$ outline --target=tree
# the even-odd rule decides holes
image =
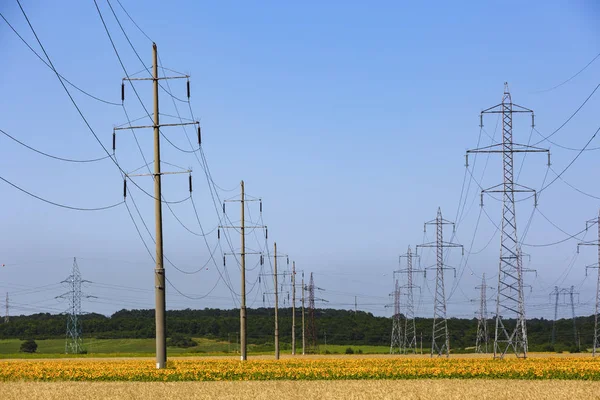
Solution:
[[[23,341],[20,347],[20,351],[22,352],[29,353],[35,353],[37,349],[38,346],[34,339],[28,339],[24,341]]]

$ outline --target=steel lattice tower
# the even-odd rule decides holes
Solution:
[[[402,353],[403,349],[403,340],[401,319],[400,306],[400,289],[398,280],[396,278],[394,292],[392,293],[394,300],[394,313],[393,318],[390,350],[390,354],[398,353]]]
[[[65,353],[69,354],[80,354],[83,350],[83,346],[81,334],[82,330],[80,317],[81,313],[81,302],[82,294],[81,287],[83,282],[76,259],[74,258],[71,275],[67,279],[61,282],[66,284],[70,291],[58,297],[67,299],[69,303],[69,309],[67,319],[66,339],[65,348]]]
[[[530,113],[532,117],[532,129],[534,125],[533,111],[513,103],[510,93],[506,82],[501,104],[488,108],[480,113],[480,125],[483,130],[483,114],[501,114],[502,120],[502,142],[485,147],[467,151],[467,169],[468,167],[468,153],[502,153],[503,177],[503,183],[482,191],[482,201],[484,193],[502,193],[502,212],[501,235],[498,287],[496,306],[496,320],[494,342],[494,358],[502,358],[511,347],[517,357],[527,357],[527,337],[523,291],[523,283],[521,263],[518,247],[518,242],[515,205],[515,193],[522,192],[533,192],[536,198],[534,190],[518,184],[514,182],[513,163],[514,153],[547,152],[549,161],[549,150],[513,143],[513,113]],[[506,319],[510,318],[507,314],[513,315],[516,323],[511,327]]]
[[[449,334],[447,324],[447,312],[444,279],[444,270],[454,268],[444,267],[444,256],[443,249],[446,247],[463,247],[460,245],[443,241],[443,225],[453,225],[455,224],[442,218],[441,208],[438,208],[437,216],[435,220],[425,223],[425,231],[428,224],[436,226],[436,243],[427,243],[416,246],[418,247],[436,247],[436,285],[434,297],[434,311],[432,337],[431,356],[435,355],[440,356],[444,353],[449,357],[450,348],[449,345]]]
[[[555,310],[553,323],[551,340],[551,344],[554,345],[556,340],[556,323],[558,319],[559,298],[562,294],[562,301],[561,305],[569,305],[571,310],[571,315],[573,324],[574,342],[577,347],[579,347],[579,343],[576,323],[575,310],[575,305],[574,296],[577,295],[578,297],[578,303],[579,301],[579,293],[574,291],[574,285],[569,288],[560,288],[556,285],[554,289],[550,294],[550,298],[554,297],[555,301]],[[567,304],[566,297],[569,296],[569,303]]]
[[[313,276],[313,273],[311,272],[308,290],[309,294],[309,302],[308,309],[309,307],[308,330],[308,341],[309,353],[316,353],[318,349],[317,336],[317,330],[315,318],[315,288]]]
[[[600,210],[598,216],[599,217],[586,221],[586,231],[591,226],[597,224],[598,234],[597,240],[579,243],[577,249],[579,253],[579,246],[596,246],[598,254],[597,253],[598,261],[596,265],[586,266],[586,277],[588,268],[598,268],[596,295],[594,320],[594,324],[593,357],[595,357],[600,346],[600,333],[598,324],[600,307]]]
[[[418,255],[412,253],[411,247],[409,246],[406,254],[400,256],[400,260],[405,257],[407,265],[405,269],[401,269],[395,272],[407,274],[407,284],[400,286],[400,289],[404,289],[407,297],[405,318],[403,344],[403,349],[405,354],[411,351],[416,355],[417,349],[416,326],[415,320],[414,303],[413,289],[418,287],[413,284],[413,272],[422,272],[422,270],[413,268],[413,258],[418,258]]]
[[[478,324],[476,342],[476,353],[488,353],[488,345],[489,339],[487,323],[488,318],[487,309],[487,287],[485,276],[484,272],[481,285],[475,287],[480,290],[480,308],[478,314]]]
[[[6,296],[5,309],[5,313],[4,322],[7,323],[9,322],[9,295],[7,291]]]

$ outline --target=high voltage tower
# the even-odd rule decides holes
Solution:
[[[402,259],[406,259],[406,268],[395,271],[395,273],[407,275],[407,284],[399,287],[404,290],[407,299],[406,304],[404,331],[402,342],[402,349],[405,354],[411,351],[416,355],[417,349],[416,326],[415,319],[414,302],[413,289],[417,287],[420,291],[420,287],[413,284],[413,273],[418,272],[425,272],[421,269],[415,269],[413,266],[413,258],[419,258],[419,256],[412,253],[411,247],[409,246],[406,254],[399,256],[399,264],[402,265]]]
[[[9,321],[9,295],[7,291],[6,295],[5,308],[5,312],[4,323],[8,323]]]
[[[485,273],[484,272],[481,285],[474,287],[480,290],[480,306],[479,310],[477,314],[478,318],[478,323],[476,341],[476,353],[488,353],[488,344],[489,340],[488,329],[487,297],[487,288],[490,288],[486,283]]]
[[[548,156],[548,164],[550,164],[550,154],[548,150],[526,145],[518,144],[513,142],[513,113],[530,113],[532,118],[532,130],[534,126],[534,116],[533,111],[512,102],[507,82],[505,83],[502,103],[482,111],[480,115],[480,126],[483,130],[483,114],[502,114],[502,142],[488,146],[467,151],[466,158],[466,165],[468,169],[468,155],[474,153],[502,153],[503,175],[503,183],[481,191],[482,207],[484,193],[502,193],[502,219],[498,290],[496,306],[496,321],[494,343],[494,358],[503,358],[507,351],[512,348],[517,357],[527,357],[527,336],[523,290],[522,272],[520,268],[521,262],[518,250],[518,241],[515,206],[515,193],[533,192],[533,196],[537,205],[537,196],[535,190],[521,185],[514,182],[513,159],[515,153],[527,153],[546,152]],[[510,321],[508,314],[514,315],[516,322],[513,327]]]
[[[83,351],[81,318],[81,301],[82,297],[91,298],[95,296],[83,295],[81,289],[82,283],[90,282],[82,279],[81,274],[76,259],[74,258],[71,275],[62,282],[69,288],[69,291],[57,297],[67,299],[69,303],[69,309],[67,319],[65,354],[81,354]]]
[[[600,303],[600,211],[598,217],[587,221],[586,224],[586,230],[595,224],[597,225],[598,233],[597,239],[593,241],[582,242],[578,244],[577,249],[579,253],[579,246],[597,246],[597,263],[586,267],[586,277],[588,268],[594,268],[598,269],[595,304],[594,323],[593,357],[595,357],[598,349],[600,348],[600,333],[598,324]]]
[[[240,256],[241,286],[240,317],[240,357],[242,361],[247,360],[247,323],[246,300],[246,254],[256,254],[260,255],[260,262],[263,263],[263,256],[262,252],[247,252],[245,243],[246,235],[246,229],[265,229],[265,239],[268,239],[268,232],[266,226],[246,226],[245,221],[245,203],[251,201],[258,201],[260,204],[260,212],[262,215],[262,199],[258,198],[249,198],[245,193],[244,181],[240,182],[241,193],[239,199],[229,199],[224,201],[223,206],[223,214],[226,214],[225,202],[238,202],[241,204],[240,211],[241,209],[240,226],[218,226],[218,239],[220,239],[220,229],[234,229],[239,231],[241,239],[241,245],[239,253],[226,253],[223,257],[223,263],[225,267],[227,255]]]
[[[554,345],[556,338],[556,322],[558,319],[558,312],[559,304],[566,305],[570,305],[573,325],[574,337],[574,343],[579,347],[578,333],[577,330],[575,314],[575,302],[574,297],[577,296],[578,298],[577,303],[579,303],[579,293],[574,291],[574,285],[569,288],[560,288],[556,285],[554,289],[550,294],[550,298],[554,298],[555,302],[555,308],[553,324],[552,329],[551,344]],[[559,300],[562,296],[562,301],[560,304]],[[567,302],[567,297],[569,298],[568,303]]]
[[[434,311],[432,335],[431,358],[435,354],[440,357],[444,352],[448,358],[450,349],[449,344],[449,335],[447,323],[447,312],[445,291],[444,278],[444,270],[449,269],[456,269],[444,266],[444,259],[443,248],[450,248],[459,247],[464,250],[462,245],[443,241],[443,225],[452,225],[454,229],[454,223],[442,218],[441,208],[439,208],[435,219],[424,224],[424,229],[425,233],[428,225],[436,225],[436,241],[417,245],[417,251],[419,247],[425,248],[430,247],[436,247],[436,266],[431,268],[435,268],[436,272],[436,285],[434,297]],[[443,340],[441,344],[439,342]]]
[[[166,342],[166,323],[165,319],[166,309],[166,281],[164,265],[163,245],[162,208],[163,199],[161,185],[162,175],[182,173],[191,174],[191,171],[161,172],[161,154],[160,150],[161,140],[161,127],[167,127],[189,125],[196,125],[198,129],[198,142],[201,142],[199,122],[167,124],[160,124],[159,119],[159,80],[176,79],[187,79],[187,95],[189,100],[190,94],[189,75],[158,77],[157,45],[152,43],[152,78],[132,78],[128,76],[124,78],[121,87],[121,96],[123,103],[125,98],[125,82],[151,80],[153,84],[153,124],[144,126],[131,126],[131,124],[114,128],[113,135],[113,153],[116,146],[116,131],[153,128],[154,150],[154,172],[146,174],[126,174],[124,184],[124,198],[127,193],[127,179],[137,176],[151,176],[154,182],[155,222],[155,235],[154,239],[156,246],[155,267],[154,271],[155,279],[155,314],[156,336],[156,365],[158,369],[166,368],[167,355]],[[189,181],[189,189],[191,194],[192,188],[190,174]]]
[[[398,353],[402,353],[402,336],[403,338],[402,329],[400,309],[400,289],[398,279],[395,279],[395,285],[394,290],[391,295],[393,296],[393,301],[394,313],[392,319],[392,329],[390,349],[390,354]]]

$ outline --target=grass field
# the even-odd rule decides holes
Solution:
[[[568,381],[461,380],[451,380],[442,379],[438,380],[355,381],[274,381],[252,382],[180,382],[164,383],[152,382],[148,383],[132,382],[62,382],[58,383],[36,382],[15,382],[1,383],[2,400],[17,400],[28,399],[55,400],[69,398],[84,398],[88,400],[111,399],[142,399],[147,400],[182,399],[221,399],[225,400],[238,399],[317,399],[321,400],[338,399],[404,399],[408,400],[427,399],[436,399],[469,400],[473,399],[492,400],[510,399],[515,400],[589,400],[600,399],[600,382]]]
[[[132,357],[151,357],[155,351],[155,339],[84,339],[84,346],[88,353],[85,357],[121,356]],[[65,355],[65,339],[58,339],[35,340],[38,346],[36,354],[32,355],[20,353],[19,349],[22,341],[18,339],[0,340],[0,358],[40,358],[49,357],[53,358],[72,357],[71,355]],[[174,347],[168,347],[168,356],[219,355],[236,354],[237,344],[203,338],[194,338],[198,346],[186,349]],[[353,351],[357,352],[361,351],[365,354],[389,354],[389,346],[364,346],[322,345],[319,350],[323,353],[328,351],[332,354],[344,354],[348,347],[352,347]],[[249,354],[268,354],[273,351],[268,347],[249,344],[248,349]],[[282,345],[282,354],[291,353],[291,348]]]

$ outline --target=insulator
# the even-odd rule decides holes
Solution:
[[[289,257],[287,257],[287,265],[289,265]]]
[[[261,282],[261,277],[259,275],[258,281],[260,285]]]
[[[223,265],[226,266],[226,256],[223,256]]]
[[[125,86],[124,82],[122,82],[121,91],[121,95],[122,101],[124,101],[125,95]]]
[[[189,190],[191,194],[192,191],[192,177],[190,173],[189,178]]]
[[[123,197],[126,198],[127,190],[127,181],[125,178],[124,180],[123,193]]]
[[[263,304],[265,301],[265,296],[263,293]]]
[[[201,145],[201,128],[199,124],[197,129],[198,139],[198,144]]]
[[[220,229],[218,229],[218,240],[220,240]]]
[[[268,239],[268,228],[265,227],[265,239]]]
[[[262,214],[262,199],[260,202],[260,211]]]
[[[288,292],[287,297],[288,302],[290,300],[290,296]]]
[[[113,129],[112,145],[113,155],[116,149],[116,133]]]
[[[225,203],[223,203],[223,208],[222,206],[223,210],[223,214],[225,214],[226,210],[225,212]]]
[[[264,265],[264,258],[262,254],[260,257],[260,265]]]
[[[187,96],[189,100],[190,97],[190,82],[188,78],[187,83]]]

